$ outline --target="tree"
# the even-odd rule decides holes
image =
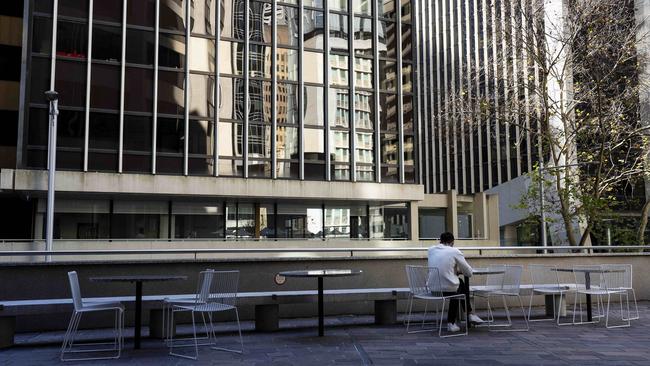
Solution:
[[[509,17],[518,20],[512,23],[503,22],[489,42],[492,58],[482,68],[465,70],[478,85],[493,84],[494,93],[485,92],[488,88],[478,88],[479,92],[460,86],[456,94],[447,99],[448,109],[454,111],[455,118],[466,131],[468,125],[489,124],[496,129],[514,130],[516,136],[534,135],[539,156],[543,156],[543,164],[530,174],[532,183],[528,192],[522,198],[522,207],[536,207],[540,200],[539,186],[550,192],[543,196],[549,223],[561,222],[570,245],[587,245],[594,226],[626,200],[625,196],[642,182],[648,171],[645,162],[649,145],[648,126],[642,123],[639,112],[639,96],[647,87],[638,76],[644,65],[643,55],[636,51],[644,38],[636,21],[633,0],[508,0]],[[510,75],[515,72],[524,74],[526,83],[515,83]],[[506,65],[503,72],[498,72],[493,65]],[[641,213],[646,220],[650,207]],[[494,11],[495,0],[487,0]],[[502,46],[507,43],[515,46],[511,48]],[[447,128],[458,128],[448,123]]]

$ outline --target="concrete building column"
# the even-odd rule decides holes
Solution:
[[[409,223],[410,229],[409,227],[410,232],[409,234],[410,240],[419,240],[419,201],[411,201],[409,204]]]
[[[494,242],[498,244],[500,243],[499,208],[499,196],[495,194],[486,195],[487,210],[486,208],[487,216],[487,231],[486,235],[487,239]]]
[[[474,195],[473,202],[473,220],[474,224],[473,231],[473,237],[478,238],[487,238],[488,222],[486,195],[484,192],[479,192]]]
[[[455,236],[453,237],[458,237],[458,226],[457,213],[458,209],[457,194],[457,190],[448,190],[447,193],[447,229]]]

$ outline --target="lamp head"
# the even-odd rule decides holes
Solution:
[[[50,102],[57,100],[58,100],[58,94],[57,92],[53,90],[49,90],[44,93],[47,101]]]

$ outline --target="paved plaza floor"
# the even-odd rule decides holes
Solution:
[[[350,316],[328,317],[325,337],[316,337],[315,319],[286,320],[281,323],[283,330],[272,333],[252,332],[252,323],[243,323],[245,352],[242,356],[200,347],[198,362],[169,356],[168,350],[160,340],[145,339],[141,350],[133,351],[131,340],[127,339],[124,353],[120,359],[66,364],[99,365],[247,365],[269,366],[284,365],[518,365],[650,365],[650,302],[639,303],[641,319],[633,322],[630,328],[606,329],[603,324],[558,327],[551,322],[533,322],[529,332],[491,332],[484,328],[472,328],[468,337],[439,338],[431,333],[406,334],[404,325],[376,326],[371,324],[373,318],[366,316]],[[58,344],[63,333],[57,333],[23,334],[17,336],[18,345],[10,349],[0,351],[0,365],[60,365]],[[237,347],[237,338],[231,325],[226,325],[218,335],[218,342],[225,347]],[[83,331],[80,336],[87,338],[108,336],[108,330],[95,331]],[[189,328],[182,326],[178,331],[187,332]]]

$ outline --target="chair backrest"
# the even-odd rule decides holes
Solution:
[[[237,269],[232,271],[212,271],[212,276],[211,285],[207,302],[212,302],[226,304],[224,305],[236,306],[236,303],[238,291],[239,272]]]
[[[433,296],[442,296],[439,274],[438,269],[434,267],[407,265],[406,268],[407,277],[411,293],[416,296],[418,295]]]
[[[601,266],[603,270],[602,279],[607,289],[611,290],[632,289],[632,266],[628,264],[606,264]]]
[[[533,289],[555,287],[559,287],[560,284],[558,272],[556,270],[558,266],[552,265],[533,264],[528,266],[530,272],[531,278],[531,282]]]
[[[521,277],[523,270],[523,266],[519,265],[506,265],[505,268],[505,272],[503,276],[503,282],[501,291],[509,294],[518,295],[520,292]]]
[[[503,289],[503,284],[506,268],[506,266],[502,265],[494,265],[488,267],[489,272],[493,272],[495,273],[490,273],[486,276],[485,289],[488,291],[495,291]]]
[[[573,268],[576,286],[577,289],[586,289],[588,284],[590,289],[601,288],[606,288],[604,281],[604,277],[602,277],[602,266],[598,265],[574,265]]]
[[[68,274],[69,281],[72,297],[73,303],[75,310],[80,310],[83,306],[83,305],[78,278],[76,271],[69,271]]]
[[[210,297],[210,293],[212,284],[212,280],[214,276],[214,270],[210,269],[205,270],[200,272],[198,281],[197,285],[196,298],[196,303],[199,304],[206,303]]]

